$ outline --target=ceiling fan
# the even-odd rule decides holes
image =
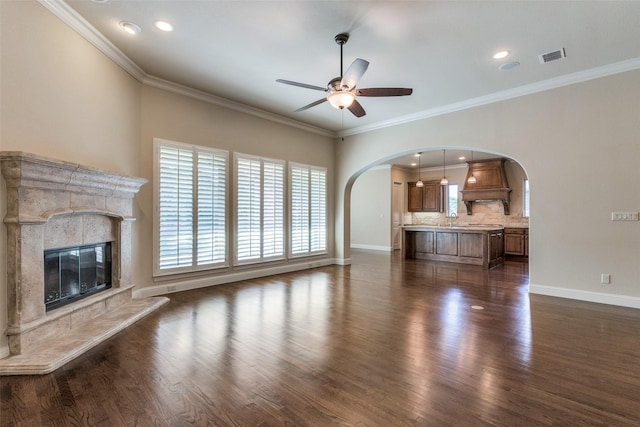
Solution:
[[[343,45],[347,43],[349,37],[349,33],[342,33],[335,36],[335,41],[340,47],[340,77],[333,78],[328,84],[326,88],[288,80],[281,79],[275,80],[280,83],[326,92],[326,96],[320,99],[298,109],[294,112],[299,112],[303,111],[327,101],[334,107],[340,109],[346,108],[357,117],[363,117],[366,113],[361,105],[355,98],[359,96],[366,97],[377,97],[404,96],[412,94],[412,88],[366,88],[360,89],[356,88],[357,84],[366,71],[369,65],[368,61],[358,58],[352,63],[343,75]]]

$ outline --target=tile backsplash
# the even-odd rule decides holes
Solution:
[[[490,202],[477,202],[473,204],[473,215],[467,215],[466,210],[466,206],[461,202],[458,208],[458,217],[450,219],[443,213],[417,212],[409,212],[405,213],[404,220],[405,224],[419,224],[435,226],[442,225],[448,225],[450,220],[456,225],[479,224],[499,224],[504,226],[521,227],[529,227],[529,218],[523,218],[520,212],[515,212],[510,215],[504,215],[502,203],[495,201]]]

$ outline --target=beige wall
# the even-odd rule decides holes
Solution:
[[[638,112],[640,108],[640,71],[633,71],[454,113],[348,137],[337,148],[338,163],[336,226],[337,256],[349,260],[349,243],[342,237],[349,235],[349,207],[343,202],[349,198],[351,182],[364,170],[396,155],[441,148],[458,147],[501,154],[520,163],[530,180],[531,198],[530,278],[531,291],[640,307],[640,222],[610,222],[610,211],[639,211],[640,195],[636,190],[640,174],[637,164],[640,153]],[[612,282],[609,286],[600,284],[600,273],[612,274]]]
[[[392,187],[391,168],[387,166],[370,170],[361,175],[354,184],[351,196],[351,220],[353,225],[351,231],[351,247],[378,250],[391,250],[391,195]]]
[[[2,150],[15,150],[35,153],[128,175],[138,175],[140,162],[138,146],[140,131],[140,84],[128,74],[37,2],[31,1],[2,1],[1,44],[1,80],[2,126],[0,144]]]

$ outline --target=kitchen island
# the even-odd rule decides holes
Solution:
[[[403,250],[405,258],[411,258],[479,265],[485,268],[491,268],[504,263],[504,227],[496,225],[441,226],[408,225],[403,227]]]

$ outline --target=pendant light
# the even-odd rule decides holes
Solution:
[[[449,182],[447,178],[446,177],[446,163],[445,165],[446,150],[443,149],[443,177],[441,181],[440,182],[441,185],[448,185]]]
[[[419,178],[415,185],[417,187],[424,187],[424,183],[423,182],[420,178],[420,160],[422,153],[423,152],[419,152],[417,155],[418,159],[418,170]]]
[[[471,175],[468,179],[467,182],[470,184],[474,184],[478,181],[477,180],[473,174],[473,170],[471,171]],[[473,163],[473,150],[471,153],[471,163]]]

